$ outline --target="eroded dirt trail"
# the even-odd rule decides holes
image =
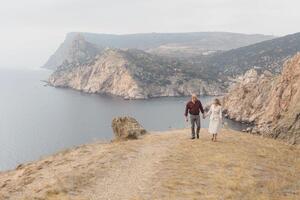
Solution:
[[[134,199],[147,198],[151,199],[151,194],[148,193],[148,197],[145,196],[146,192],[153,183],[154,176],[159,172],[160,168],[159,168],[164,158],[169,156],[169,152],[180,142],[176,136],[179,132],[174,132],[174,137],[170,137],[170,135],[151,135],[150,137],[146,136],[141,141],[128,141],[126,146],[121,147],[119,150],[126,153],[122,155],[120,162],[116,162],[106,173],[104,177],[100,177],[97,181],[97,183],[93,188],[93,192],[89,191],[90,195],[86,197],[89,199]]]

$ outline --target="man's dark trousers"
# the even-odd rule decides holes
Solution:
[[[195,138],[195,123],[197,127],[196,131],[197,137],[198,138],[199,138],[200,124],[200,116],[198,115],[192,115],[190,114],[191,129],[192,137],[193,138]]]

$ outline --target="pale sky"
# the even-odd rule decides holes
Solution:
[[[217,31],[270,34],[279,36],[299,32],[300,16],[300,0],[0,0],[0,68],[37,68],[44,64],[50,55],[55,51],[58,46],[64,39],[66,33],[76,31],[86,32],[122,34],[127,33],[162,32],[186,32]]]

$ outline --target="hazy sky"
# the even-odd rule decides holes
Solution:
[[[283,35],[300,31],[300,14],[299,10],[300,6],[300,0],[106,0],[0,0],[0,67],[15,68],[39,68],[55,50],[64,39],[66,33],[74,31],[105,33],[115,33],[119,34],[128,33],[153,32],[185,32],[208,31],[221,31],[247,33],[259,33],[277,35]]]

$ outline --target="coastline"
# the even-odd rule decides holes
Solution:
[[[57,86],[53,85],[50,81],[46,80],[41,80],[41,82],[46,83],[46,86],[52,87],[58,89],[62,89],[74,91],[81,93],[93,95],[93,94],[101,96],[116,98],[118,98],[124,100],[147,100],[161,98],[167,98],[171,97],[178,98],[190,97],[192,93],[188,95],[179,95],[181,94],[175,95],[166,95],[150,96],[146,97],[128,98],[124,96],[120,95],[116,95],[104,92],[103,93],[99,92],[95,92],[85,91],[82,89],[78,89],[68,86]],[[223,97],[228,93],[224,92],[226,93],[220,93],[216,94],[212,93],[199,94],[199,93],[196,95],[202,96],[219,97]]]
[[[52,87],[43,87],[44,83],[40,81],[48,76],[48,72],[43,70],[33,71],[20,71],[17,73],[5,70],[1,71],[2,93],[1,109],[0,118],[1,123],[0,130],[2,137],[0,143],[2,147],[2,154],[0,157],[0,171],[15,168],[18,164],[38,159],[42,156],[47,155],[51,155],[59,150],[86,143],[99,139],[109,140],[112,136],[111,121],[113,117],[125,115],[134,116],[144,125],[147,130],[158,130],[163,131],[172,128],[184,128],[183,114],[184,110],[184,104],[187,98],[174,97],[156,98],[145,100],[127,101],[120,98],[94,94],[87,94],[72,90],[56,89]],[[203,101],[209,101],[210,98],[202,97]],[[208,127],[206,120],[202,127]],[[172,117],[167,116],[171,112]]]

